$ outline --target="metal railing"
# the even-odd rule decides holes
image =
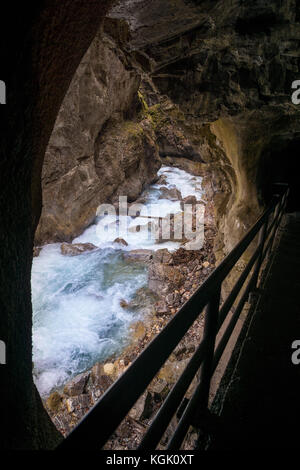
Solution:
[[[256,289],[262,262],[272,249],[274,238],[286,206],[289,189],[281,185],[281,193],[274,196],[269,206],[243,238],[181,308],[166,326],[151,342],[123,374],[106,392],[60,445],[58,449],[101,449],[123,420],[164,364],[172,352],[206,306],[204,330],[202,340],[179,378],[165,399],[141,441],[138,450],[155,450],[174,415],[181,409],[181,415],[175,431],[168,444],[168,450],[179,449],[191,424],[195,422],[195,415],[201,425],[201,414],[207,412],[211,378],[220,360],[250,293]],[[222,283],[256,237],[258,236],[257,246],[228,296],[220,307]],[[190,400],[183,401],[186,393],[197,373],[201,376]],[[236,306],[216,348],[216,337],[237,300]]]

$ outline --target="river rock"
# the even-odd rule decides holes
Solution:
[[[90,373],[83,373],[78,375],[67,384],[64,388],[64,393],[69,396],[75,396],[84,393],[85,387],[89,378]]]
[[[197,200],[195,196],[191,195],[186,197],[180,202],[181,208],[183,211],[184,209],[184,205],[186,204],[193,205],[193,206],[197,204]]]
[[[128,302],[126,300],[122,299],[120,301],[120,306],[125,309],[128,309]]]
[[[138,250],[133,250],[123,253],[123,256],[126,261],[133,262],[147,262],[151,260],[153,255],[153,254],[152,250],[142,249],[136,249]]]
[[[167,199],[173,201],[181,200],[182,198],[181,192],[176,188],[175,187],[169,188],[163,186],[163,187],[160,188],[161,196],[160,194],[159,199]]]
[[[136,291],[131,301],[127,303],[127,308],[132,311],[137,311],[141,312],[145,315],[154,313],[154,305],[157,301],[159,297],[154,291],[147,287],[142,287]]]
[[[181,286],[184,282],[185,279],[179,269],[173,266],[166,265],[162,263],[153,263],[149,266],[148,283],[148,287],[152,290],[156,292],[161,292],[163,288],[167,285],[169,289]]]
[[[109,376],[112,376],[114,373],[115,367],[114,369],[114,364],[112,363],[106,363],[105,365],[104,363],[103,369],[105,374]]]
[[[153,252],[153,254],[152,258],[154,263],[159,262],[157,263],[162,263],[167,264],[171,261],[172,257],[171,253],[167,250],[169,249],[158,249]]]
[[[35,247],[34,246],[33,253],[33,257],[38,257],[42,249],[42,247],[37,247],[39,246]]]
[[[88,251],[94,250],[99,248],[97,247],[91,243],[83,243],[73,244],[63,243],[60,248],[61,248],[61,253],[66,256],[76,256]]]
[[[89,395],[85,394],[81,394],[81,395],[69,397],[66,401],[66,405],[68,413],[74,413],[76,410],[76,419],[81,418],[86,414],[89,409],[91,405],[91,398]]]
[[[116,238],[113,243],[116,243],[124,246],[128,246],[128,243],[122,238]]]

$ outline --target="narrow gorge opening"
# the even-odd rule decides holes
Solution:
[[[58,430],[66,435],[168,322],[214,268],[213,244],[216,231],[212,195],[211,169],[201,156],[200,147],[206,145],[206,134],[198,136],[198,129],[186,129],[185,117],[177,106],[157,89],[151,77],[136,59],[137,51],[128,52],[129,28],[123,19],[107,17],[78,68],[62,104],[47,148],[42,174],[43,210],[36,232],[31,282],[33,311],[33,377],[46,408]],[[170,389],[196,348],[203,331],[202,317],[185,338],[150,387],[151,415]],[[138,403],[131,413],[139,419],[146,411]],[[128,206],[122,216],[120,205],[124,199]]]
[[[267,6],[258,0],[252,4],[224,2],[126,0],[118,4],[105,19],[91,46],[83,58],[62,104],[46,154],[43,171],[43,211],[35,236],[32,288],[34,313],[34,375],[47,409],[57,428],[64,434],[71,429],[198,286],[214,267],[236,244],[255,220],[272,194],[272,183],[279,179],[297,186],[295,169],[299,131],[298,107],[291,102],[291,83],[298,78],[299,60],[298,48],[299,8],[292,2],[272,2]],[[46,419],[32,383],[31,362],[31,317],[30,276],[32,245],[30,226],[40,215],[40,168],[47,140],[64,90],[92,35],[90,25],[96,25],[93,8],[78,0],[50,4],[35,10],[38,26],[31,37],[31,21],[23,25],[31,40],[23,42],[23,29],[16,28],[24,48],[24,61],[7,68],[15,73],[12,86],[8,87],[8,104],[13,118],[5,120],[3,128],[8,137],[3,140],[4,170],[2,174],[4,193],[1,203],[4,218],[3,269],[3,335],[12,367],[5,370],[8,387],[3,392],[2,404],[17,418],[8,420],[10,433],[3,446],[36,448],[56,445],[58,437]],[[154,200],[167,211],[186,198],[205,206],[204,232],[205,238],[204,250],[193,256],[193,250],[173,250],[179,242],[166,239],[159,249],[136,243],[141,233],[130,232],[133,240],[115,236],[108,240],[97,236],[101,219],[95,216],[99,205],[109,203],[116,209],[121,195],[127,195],[129,205],[140,201],[144,207]],[[132,447],[164,399],[192,353],[202,331],[201,319],[174,352],[158,377],[132,410],[131,419],[138,423],[134,433],[127,422],[110,446]],[[115,337],[116,350],[107,349],[105,361],[100,350],[111,332]],[[130,335],[134,346],[127,358],[118,356]],[[155,320],[148,328],[144,320],[155,306]],[[25,120],[17,105],[18,98],[30,119]],[[153,281],[151,294],[145,291],[149,279]],[[37,70],[32,64],[32,50],[36,55]],[[75,32],[73,18],[77,18],[79,30]],[[100,308],[109,314],[99,318]],[[228,290],[237,277],[234,272]],[[132,433],[134,442],[125,443]],[[133,226],[139,219],[130,216]],[[62,41],[55,40],[60,30]],[[97,7],[99,19],[104,12]],[[287,152],[292,158],[284,161]]]

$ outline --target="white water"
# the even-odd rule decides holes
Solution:
[[[60,251],[60,244],[45,245],[38,257],[34,259],[32,269],[33,333],[33,354],[35,382],[41,395],[46,396],[51,390],[64,384],[68,379],[92,366],[95,362],[104,360],[113,354],[119,353],[126,344],[130,324],[138,319],[141,313],[124,310],[120,305],[120,299],[130,301],[137,290],[147,284],[147,267],[134,263],[126,263],[122,257],[122,250],[130,250],[140,248],[158,249],[166,247],[171,250],[177,249],[179,243],[169,242],[156,244],[155,240],[147,239],[137,232],[128,232],[125,237],[129,247],[123,247],[112,242],[116,237],[113,230],[104,231],[99,229],[99,224],[108,223],[108,217],[96,218],[96,223],[87,229],[74,243],[90,242],[97,246],[98,250],[71,257],[63,256]],[[183,197],[194,195],[201,200],[201,178],[193,176],[182,170],[171,167],[162,167],[158,174],[167,176],[167,187],[176,186],[181,192]],[[146,197],[145,210],[154,207],[154,212],[161,217],[180,211],[180,203],[160,198],[160,185],[153,185],[142,195]],[[145,224],[145,219],[137,219],[126,218],[131,224]]]

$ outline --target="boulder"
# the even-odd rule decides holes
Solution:
[[[151,260],[153,255],[153,254],[152,250],[142,249],[136,249],[138,250],[133,250],[123,253],[123,256],[126,261],[131,262],[147,262]]]
[[[88,251],[94,250],[99,248],[97,247],[91,243],[83,243],[73,244],[63,243],[60,248],[61,248],[61,253],[66,256],[76,256]]]
[[[143,315],[143,317],[150,316],[155,314],[155,309],[154,304],[158,301],[159,297],[157,294],[147,287],[142,287],[136,291],[131,301],[128,303],[126,308],[133,312],[137,312]]]
[[[152,256],[153,262],[164,263],[166,264],[170,262],[172,258],[172,256],[168,249],[159,249],[155,251],[154,251]]]
[[[166,285],[170,288],[176,288],[181,286],[184,282],[185,278],[177,267],[166,265],[162,263],[152,263],[149,267],[148,283],[148,287],[152,290],[156,292],[161,292]]]
[[[195,196],[191,195],[186,197],[180,202],[181,208],[183,211],[184,209],[184,205],[187,204],[191,205],[195,205],[197,204],[197,200]]]
[[[83,373],[78,375],[65,385],[64,389],[64,393],[69,396],[75,396],[80,395],[84,393],[87,382],[89,378],[90,373]]]
[[[116,238],[113,243],[116,243],[124,246],[128,246],[128,243],[122,238]]]
[[[173,201],[181,200],[182,198],[181,192],[176,188],[175,187],[169,188],[163,186],[163,187],[160,188],[161,196],[160,194],[159,199],[167,199]]]
[[[33,252],[33,257],[38,257],[42,249],[42,247],[36,246],[38,247],[34,247]]]
[[[103,365],[104,374],[105,374],[109,376],[112,376],[114,374],[115,368],[113,363],[107,363]]]

